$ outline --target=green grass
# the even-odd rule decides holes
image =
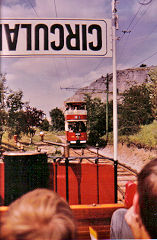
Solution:
[[[19,139],[19,143],[20,142],[22,146],[23,145],[25,150],[28,151],[32,151],[36,149],[36,144],[40,142],[41,142],[40,131],[38,128],[33,138],[33,144],[30,144],[30,137],[26,135],[21,135],[23,136]],[[18,150],[18,148],[14,140],[14,138],[9,139],[8,137],[8,133],[6,132],[5,132],[2,138],[2,146],[3,150],[8,151],[14,151]],[[59,136],[64,135],[64,132],[57,132],[43,131],[44,133],[44,140],[54,142],[60,143],[62,142],[58,136],[57,138],[57,134]]]
[[[123,135],[124,136],[118,136],[118,141],[119,143],[132,144],[140,148],[150,148],[148,149],[155,148],[156,150],[157,146],[157,121],[154,120],[154,122],[148,125],[141,126],[141,127],[140,131],[136,134],[127,136]],[[108,140],[108,144],[113,144],[113,133],[109,133]],[[106,140],[106,136],[103,136],[102,140]]]
[[[157,148],[157,121],[154,120],[154,122],[148,125],[141,126],[141,127],[140,131],[136,134],[128,136],[120,136],[119,139],[120,142],[124,142],[128,144],[133,144],[137,146],[137,147],[150,148]]]

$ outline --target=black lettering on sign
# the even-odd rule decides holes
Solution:
[[[11,29],[9,28],[9,24],[4,24],[6,35],[7,39],[8,47],[10,51],[15,51],[16,49],[18,36],[19,28],[19,24],[15,24],[15,28]],[[13,33],[13,38],[11,38],[11,33]]]
[[[0,50],[2,50],[2,24],[0,24]]]
[[[97,51],[101,49],[102,47],[102,34],[101,27],[99,25],[95,24],[91,25],[90,25],[88,29],[88,33],[93,34],[93,32],[94,28],[97,32],[97,45],[95,46],[94,47],[93,42],[90,42],[89,44],[89,48],[94,51]]]
[[[27,46],[27,50],[32,50],[31,41],[32,41],[31,32],[31,24],[21,24],[21,28],[26,28],[26,38]]]
[[[39,50],[39,33],[40,29],[43,29],[44,31],[44,50],[48,50],[48,27],[44,24],[39,24],[35,26],[35,50]]]
[[[80,44],[79,29],[79,25],[77,24],[75,24],[75,32],[74,34],[71,28],[70,24],[65,24],[66,27],[69,33],[69,34],[66,39],[66,44],[68,49],[71,50],[80,50]],[[72,46],[71,40],[74,39],[75,41],[75,46]]]
[[[83,50],[87,50],[87,36],[86,25],[82,25],[82,48]]]
[[[64,29],[62,25],[58,24],[55,24],[51,26],[50,31],[51,33],[55,34],[55,30],[58,29],[59,31],[59,45],[57,46],[55,42],[56,41],[51,42],[51,48],[55,50],[61,50],[64,46]]]

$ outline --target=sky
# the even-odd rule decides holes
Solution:
[[[6,74],[7,84],[12,90],[22,90],[24,94],[24,100],[30,102],[30,106],[43,110],[49,119],[49,111],[56,107],[61,108],[65,100],[74,94],[74,91],[69,91],[64,88],[78,88],[87,86],[94,81],[102,76],[104,76],[108,73],[112,73],[112,58],[96,57],[47,56],[34,57],[16,57],[12,58],[2,57],[0,60],[0,73]],[[157,65],[157,0],[118,0],[117,7],[118,22],[119,28],[116,32],[117,41],[116,42],[117,69],[123,69],[137,67],[143,63],[148,66]],[[41,18],[61,18],[65,19],[69,18],[73,19],[77,18],[90,19],[111,19],[112,15],[111,0],[25,0],[0,0],[0,15],[1,19],[8,18],[24,18],[28,19]]]

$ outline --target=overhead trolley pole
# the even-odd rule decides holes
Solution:
[[[118,144],[118,128],[117,111],[117,78],[116,61],[116,29],[118,29],[118,24],[117,22],[118,18],[116,12],[117,12],[116,3],[117,5],[117,0],[112,0],[112,49],[113,53],[112,57],[113,61],[113,132],[114,156],[114,160],[115,184],[115,202],[117,202],[117,160],[118,150],[117,152]]]

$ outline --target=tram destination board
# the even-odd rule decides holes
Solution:
[[[112,57],[112,49],[111,26],[111,20],[109,19],[94,20],[90,19],[1,19],[0,24],[0,56],[3,57],[40,56],[58,55],[61,56],[76,56],[99,57]]]

